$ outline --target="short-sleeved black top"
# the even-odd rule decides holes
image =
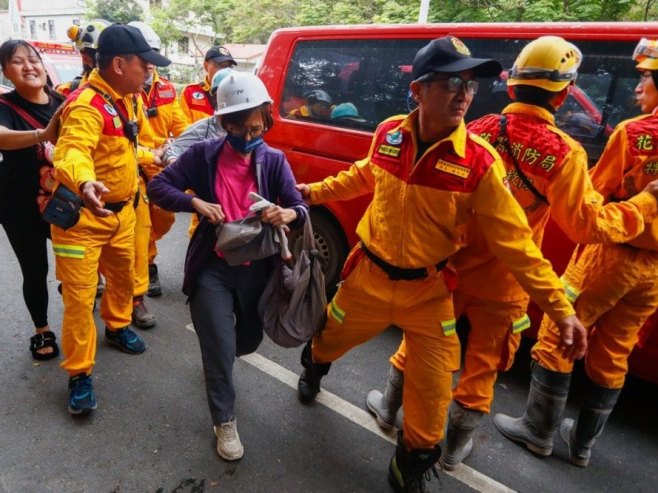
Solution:
[[[39,190],[40,169],[45,163],[44,151],[37,144],[23,149],[7,151],[0,149],[0,223],[7,220],[18,221],[32,219],[39,214],[36,198]],[[57,94],[51,94],[49,104],[37,104],[27,101],[13,90],[1,97],[20,107],[45,127],[62,101],[61,97]],[[35,128],[28,123],[10,107],[5,104],[0,103],[0,125],[12,130],[31,130]]]

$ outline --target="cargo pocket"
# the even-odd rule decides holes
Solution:
[[[498,371],[506,371],[510,369],[513,364],[515,355],[519,347],[522,333],[524,331],[531,327],[531,321],[526,313],[522,317],[516,320],[512,321],[508,330],[506,333],[501,349],[500,360],[498,366]]]

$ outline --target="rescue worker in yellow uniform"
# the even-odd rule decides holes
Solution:
[[[534,243],[523,212],[505,185],[505,171],[499,156],[486,141],[467,132],[463,119],[478,86],[475,77],[492,77],[500,73],[501,65],[493,60],[473,58],[464,43],[451,35],[431,41],[417,53],[413,61],[411,91],[419,108],[406,116],[395,116],[378,125],[367,157],[346,170],[319,183],[297,186],[310,203],[347,199],[374,192],[373,199],[356,229],[361,241],[351,252],[344,266],[341,285],[327,309],[327,321],[323,331],[304,347],[300,361],[305,369],[298,380],[298,395],[303,404],[312,402],[320,390],[320,379],[329,372],[330,364],[354,346],[363,343],[394,324],[403,330],[408,348],[403,398],[406,411],[395,454],[389,464],[389,481],[396,491],[424,491],[424,474],[433,467],[440,454],[438,443],[443,437],[445,416],[451,397],[452,373],[460,367],[460,349],[451,295],[451,277],[445,263],[462,245],[467,224],[474,216],[480,219],[483,232],[494,253],[508,265],[521,283],[562,328],[564,350],[574,358],[583,355],[585,347],[584,331],[564,293],[559,280]]]
[[[506,107],[500,115],[489,115],[470,123],[466,128],[494,145],[503,159],[512,193],[523,209],[533,232],[533,241],[540,247],[549,214],[573,242],[590,243],[627,241],[637,236],[658,212],[658,202],[650,192],[640,193],[629,201],[605,205],[602,196],[594,190],[587,171],[588,158],[581,145],[555,126],[554,114],[568,96],[569,88],[575,81],[582,57],[577,47],[559,37],[545,36],[531,42],[521,51],[507,80],[509,96],[514,102]],[[523,331],[531,326],[527,313],[528,296],[509,270],[489,249],[478,222],[474,221],[467,234],[468,244],[452,258],[459,281],[453,300],[457,317],[466,315],[470,324],[464,365],[453,393],[445,445],[440,461],[443,469],[452,470],[470,454],[473,446],[472,435],[491,408],[497,372],[510,369]],[[371,390],[366,399],[367,408],[384,428],[393,428],[402,400],[402,385],[405,362],[405,341],[391,358],[392,365],[384,394]],[[654,183],[653,193],[658,192],[658,186]]]
[[[61,365],[69,375],[69,411],[73,414],[87,414],[97,407],[91,376],[95,364],[96,329],[92,312],[99,266],[108,283],[101,302],[100,314],[106,324],[105,335],[107,343],[129,354],[139,354],[145,350],[145,343],[130,329],[134,276],[134,258],[135,202],[137,187],[137,127],[145,121],[140,99],[132,96],[141,90],[147,76],[147,63],[165,67],[170,61],[151,49],[140,32],[134,27],[115,24],[104,29],[98,40],[98,68],[91,72],[87,84],[72,93],[63,112],[60,136],[55,149],[54,162],[58,183],[82,198],[83,204],[77,224],[67,229],[52,225],[52,240],[56,261],[56,276],[62,283],[64,308],[62,328],[62,344],[65,357]]]
[[[209,48],[204,57],[204,69],[206,76],[202,82],[188,85],[183,88],[180,97],[180,105],[190,124],[214,114],[216,102],[210,94],[211,82],[215,73],[224,68],[232,67],[237,65],[230,52],[223,45]]]
[[[91,72],[96,66],[96,56],[98,39],[103,29],[112,23],[101,19],[95,19],[83,26],[73,25],[67,31],[67,37],[73,42],[80,52],[83,68],[82,74],[78,76],[71,81],[63,83],[57,86],[56,90],[65,96],[69,96],[68,95],[86,82]]]
[[[175,219],[174,214],[150,203],[146,193],[146,185],[162,168],[161,158],[166,150],[170,136],[177,136],[187,128],[187,120],[181,110],[173,84],[159,75],[154,65],[149,64],[149,75],[143,90],[140,94],[149,125],[143,127],[151,130],[148,136],[140,134],[140,139],[143,145],[147,143],[146,139],[150,140],[148,144],[154,151],[157,157],[155,163],[140,163],[140,173],[139,188],[144,201],[138,206],[137,215],[135,265],[135,287],[132,319],[134,325],[140,328],[147,329],[156,325],[156,318],[144,302],[144,295],[157,296],[162,295],[157,268],[154,262],[157,251],[155,242],[164,236],[171,228]],[[161,40],[151,27],[140,21],[134,21],[127,24],[139,29],[149,45],[158,53],[161,48]]]
[[[573,364],[556,349],[559,338],[556,327],[545,317],[531,355],[542,378],[534,370],[524,415],[517,419],[498,413],[494,418],[495,425],[503,435],[541,454],[545,447],[544,437],[558,428],[562,437],[568,443],[570,462],[584,468],[589,464],[593,444],[602,431],[622,389],[628,368],[627,360],[636,342],[641,325],[658,308],[658,223],[655,219],[638,237],[623,244],[604,244],[578,246],[563,276],[566,288],[573,298],[576,311],[588,330],[588,348],[585,360],[586,384],[577,421],[566,419],[559,424],[563,406],[554,405],[553,396],[567,393]],[[633,58],[640,73],[640,80],[635,90],[636,99],[644,115],[620,123],[611,136],[597,164],[590,173],[594,186],[607,202],[627,200],[635,196],[658,175],[658,41],[642,39],[636,48]]]

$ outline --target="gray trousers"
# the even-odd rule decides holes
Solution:
[[[214,256],[199,274],[194,284],[193,294],[190,300],[190,313],[199,342],[201,351],[208,402],[214,425],[219,425],[228,421],[234,416],[235,391],[233,381],[233,367],[236,356],[251,353],[257,349],[263,338],[262,322],[258,314],[257,305],[268,279],[272,264],[269,259],[253,262],[249,265],[230,267],[224,260]]]

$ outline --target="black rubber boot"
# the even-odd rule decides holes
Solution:
[[[433,449],[415,449],[408,451],[404,443],[403,433],[400,429],[397,436],[397,444],[395,454],[391,460],[389,465],[388,480],[393,489],[396,493],[419,492],[425,492],[425,479],[430,479],[430,470],[438,480],[438,474],[434,465],[441,454],[441,450],[438,444]]]
[[[571,419],[563,419],[560,429],[560,434],[568,445],[570,461],[580,467],[588,467],[591,455],[591,448],[602,431],[618,399],[621,389],[613,389],[602,387],[588,380],[588,384],[585,394],[585,398],[576,423]]]
[[[397,369],[395,366],[391,365],[389,375],[384,393],[377,390],[372,390],[367,394],[366,401],[366,406],[369,412],[375,416],[379,426],[386,430],[389,430],[396,426],[396,419],[397,413],[402,405],[403,388],[404,380],[404,373]]]
[[[147,296],[152,297],[158,297],[162,295],[162,290],[159,278],[158,268],[156,264],[151,264],[148,266],[149,274],[149,283],[148,287]]]
[[[439,461],[443,469],[452,471],[471,453],[473,445],[472,435],[479,426],[485,413],[478,411],[470,410],[465,408],[456,401],[453,401],[449,413],[449,421],[446,436],[446,442],[443,452]]]
[[[327,374],[331,366],[331,363],[318,364],[312,362],[311,347],[311,340],[305,346],[301,354],[301,365],[305,368],[298,380],[298,398],[302,403],[307,404],[313,402],[320,391],[320,384],[321,378]]]
[[[565,407],[570,384],[571,373],[561,373],[548,370],[533,361],[532,366],[532,378],[526,408],[522,417],[515,418],[502,414],[495,414],[493,423],[506,438],[526,445],[529,450],[542,456],[549,456],[552,452],[554,437],[560,423],[561,417]]]

